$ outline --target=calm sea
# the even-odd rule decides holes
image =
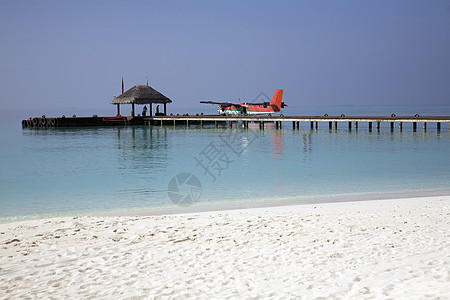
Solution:
[[[412,132],[412,124],[404,124],[402,133],[398,131],[398,125],[392,133],[388,124],[383,124],[380,132],[368,130],[367,124],[361,123],[357,131],[348,129],[343,122],[337,131],[328,129],[328,123],[319,123],[319,129],[310,129],[308,124],[302,123],[299,130],[292,130],[292,123],[286,122],[281,130],[268,123],[263,131],[255,124],[246,129],[241,126],[230,127],[166,126],[147,126],[95,128],[22,129],[20,120],[28,115],[2,118],[0,137],[0,222],[26,218],[82,214],[122,215],[131,214],[158,214],[163,213],[336,201],[450,194],[450,137],[448,124],[442,124],[441,132],[437,132],[435,124],[430,124],[425,133],[419,123],[417,132]],[[450,115],[450,107],[350,107],[291,107],[288,115],[341,115],[389,115],[394,112],[398,115]]]

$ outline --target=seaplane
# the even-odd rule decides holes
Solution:
[[[219,114],[224,115],[232,116],[236,116],[240,115],[242,116],[257,115],[270,115],[273,113],[280,112],[281,109],[288,105],[282,102],[283,90],[281,89],[276,89],[274,94],[270,102],[254,103],[239,103],[239,104],[228,102],[201,101],[199,103],[210,104],[215,104],[219,105],[218,110]]]

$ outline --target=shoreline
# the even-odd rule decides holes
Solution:
[[[373,297],[444,298],[450,296],[450,258],[448,254],[450,229],[448,223],[450,196],[324,203],[152,216],[92,217],[59,217],[0,224],[0,297],[85,297],[92,298],[117,296],[142,298],[151,297],[189,297],[204,298],[253,297],[257,298],[278,297],[338,297]]]
[[[442,189],[394,191],[388,192],[376,192],[354,193],[331,195],[326,194],[322,195],[299,196],[291,196],[279,198],[253,199],[249,199],[245,201],[238,201],[232,200],[215,202],[207,200],[200,201],[190,206],[182,207],[171,204],[163,206],[148,206],[125,208],[116,208],[107,210],[101,209],[89,210],[80,210],[41,214],[34,214],[11,216],[0,216],[0,224],[4,224],[32,220],[48,219],[66,217],[77,217],[90,216],[94,217],[113,216],[155,216],[185,214],[207,212],[248,209],[277,207],[329,203],[368,201],[412,198],[437,197],[450,195],[450,189]]]

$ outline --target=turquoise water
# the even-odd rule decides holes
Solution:
[[[262,132],[255,123],[248,130],[239,125],[231,129],[227,126],[219,127],[151,126],[85,128],[22,129],[18,118],[1,121],[0,171],[0,221],[36,217],[75,214],[113,214],[178,212],[222,208],[247,207],[355,199],[359,200],[398,196],[449,194],[450,186],[450,137],[448,124],[442,124],[442,130],[438,133],[435,126],[430,124],[425,132],[418,125],[418,131],[413,133],[411,124],[404,124],[403,132],[391,131],[386,123],[379,132],[369,130],[363,122],[357,131],[348,129],[343,123],[337,131],[328,129],[328,124],[320,124],[318,130],[311,130],[305,122],[299,130],[293,130],[291,122],[286,122],[280,131],[268,123]],[[344,112],[341,107],[315,108],[302,108],[303,114],[337,114],[356,115],[407,114],[450,115],[450,107],[347,107]],[[181,182],[177,174],[188,174],[199,181]],[[173,195],[187,196],[181,206],[173,203],[181,200]],[[179,183],[179,191],[173,191],[174,183]],[[187,200],[194,201],[193,205],[186,206]]]

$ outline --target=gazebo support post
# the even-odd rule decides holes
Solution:
[[[135,105],[133,102],[132,104],[131,117],[134,117],[135,115]]]
[[[152,112],[152,103],[149,104],[150,108],[150,111],[149,109],[150,115],[148,116],[152,117],[153,113]]]
[[[117,116],[120,116],[120,104],[117,104]]]
[[[164,115],[166,116],[167,115],[166,112],[166,103],[164,103]]]

